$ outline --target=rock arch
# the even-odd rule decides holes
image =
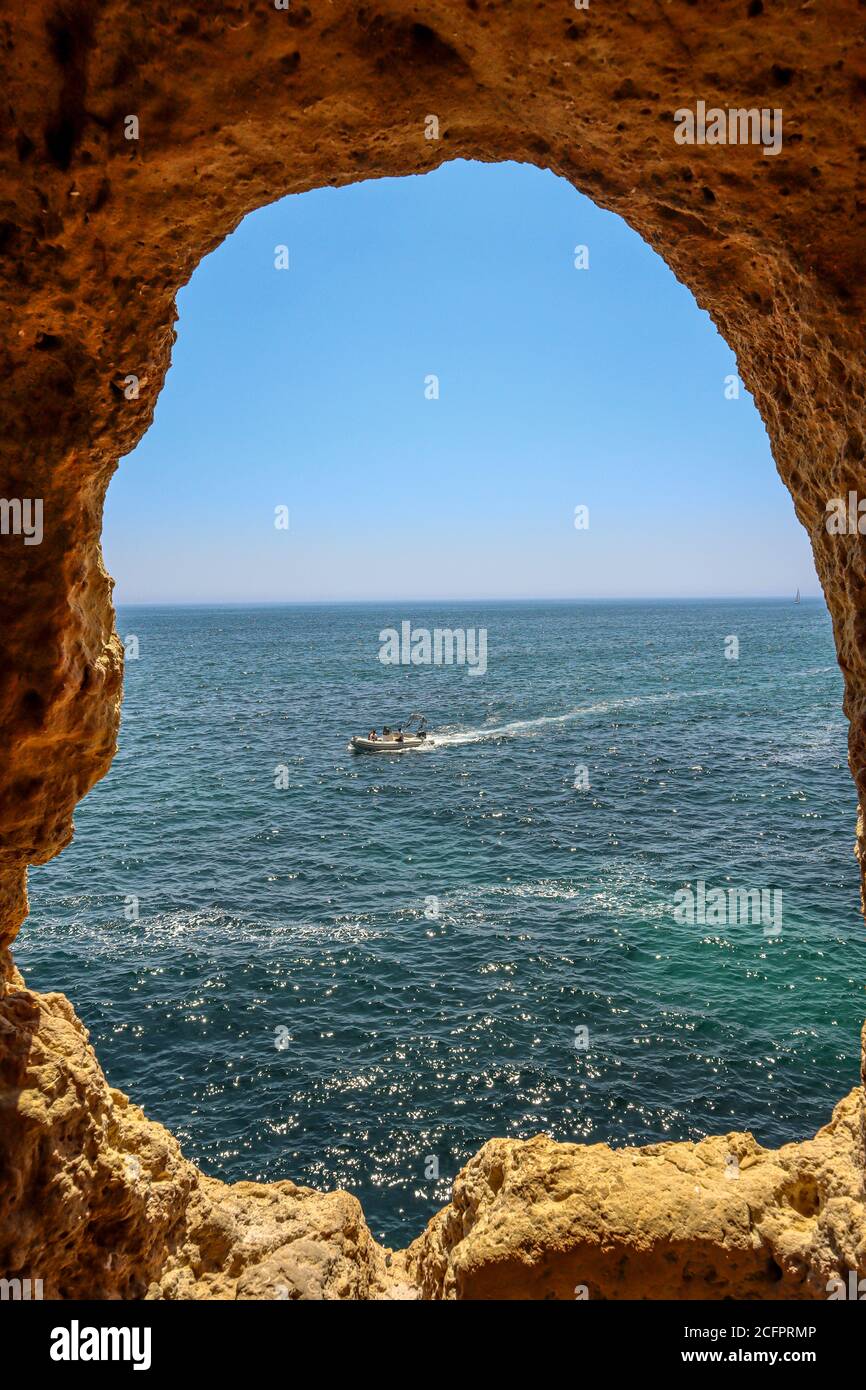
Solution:
[[[523,160],[551,168],[633,225],[688,285],[732,347],[767,427],[778,468],[810,537],[833,621],[850,727],[850,764],[862,807],[866,798],[866,554],[859,534],[829,535],[824,524],[827,499],[865,493],[863,320],[866,45],[858,0],[790,7],[764,0],[713,10],[686,0],[639,0],[624,6],[441,0],[342,0],[139,6],[134,0],[39,0],[1,16],[0,195],[3,321],[0,427],[2,497],[43,500],[43,543],[0,535],[2,753],[0,757],[0,1165],[0,1273],[33,1272],[55,1294],[267,1297],[276,1283],[300,1297],[568,1296],[575,1281],[613,1298],[648,1289],[685,1295],[820,1296],[832,1269],[865,1261],[863,1087],[851,1093],[816,1139],[768,1154],[747,1135],[637,1151],[492,1140],[463,1172],[451,1203],[409,1252],[386,1265],[353,1199],[279,1184],[222,1186],[185,1163],[173,1139],[106,1084],[68,1001],[26,991],[8,950],[26,912],[25,866],[50,860],[70,840],[74,805],[111,764],[119,715],[122,657],[99,542],[103,496],[115,466],[147,429],[172,351],[175,294],[199,261],[251,210],[288,193],[376,176],[423,172],[452,157]],[[674,112],[702,100],[723,108],[782,108],[784,148],[770,159],[753,145],[681,145],[674,140]],[[718,1185],[716,1145],[742,1150],[743,1183]],[[539,1255],[530,1261],[520,1238],[530,1223]],[[561,1225],[545,1216],[555,1189]]]

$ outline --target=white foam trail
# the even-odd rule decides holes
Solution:
[[[530,734],[543,727],[564,724],[588,715],[610,712],[648,705],[681,701],[696,697],[729,694],[727,685],[689,690],[675,691],[616,699],[577,707],[562,714],[513,721],[504,725],[453,731],[431,730],[429,742],[420,748],[405,751],[419,752],[437,747],[451,747],[477,743],[500,738],[507,738]],[[770,680],[757,682],[753,690],[776,689],[787,681]],[[839,668],[830,665],[801,672],[804,676],[821,675]]]
[[[602,713],[644,705],[688,699],[696,696],[723,693],[724,687],[714,687],[708,689],[661,693],[652,695],[628,697],[577,707],[563,714],[516,721],[500,726],[465,730],[451,733],[434,731],[432,735],[434,746],[453,746],[485,741],[489,739],[514,737],[533,732],[541,727],[566,723],[586,715]]]

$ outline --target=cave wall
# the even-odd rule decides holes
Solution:
[[[141,5],[135,0],[32,0],[25,6],[0,2],[0,497],[43,499],[44,537],[38,546],[0,534],[3,615],[0,635],[0,979],[37,1023],[45,1012],[17,975],[9,947],[26,914],[26,867],[47,861],[70,841],[75,804],[108,768],[116,745],[123,659],[100,547],[102,504],[112,471],[149,425],[174,344],[175,295],[199,262],[251,210],[290,193],[377,176],[422,173],[453,157],[524,160],[552,170],[630,223],[668,262],[729,342],[768,430],[776,465],[809,536],[832,617],[850,727],[850,762],[861,805],[866,801],[866,566],[861,536],[827,534],[827,499],[865,494],[863,317],[866,6],[861,0],[735,0],[703,7],[685,0],[591,1],[585,10],[563,0],[322,1]],[[674,112],[703,98],[708,106],[782,108],[783,148],[770,158],[753,145],[680,145],[674,139]],[[20,1085],[44,1085],[20,1054],[20,1019],[7,1033],[6,1162],[22,1139]],[[46,1171],[19,1186],[19,1209],[59,1176]],[[439,120],[439,139],[425,139],[430,114]]]

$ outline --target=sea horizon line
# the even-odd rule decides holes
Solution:
[[[115,600],[115,608],[147,607],[156,608],[212,608],[348,607],[377,606],[397,604],[423,606],[464,604],[509,605],[524,604],[549,605],[616,604],[681,604],[710,603],[796,603],[797,599],[789,594],[719,595],[686,596],[607,596],[561,597],[531,596],[504,597],[401,597],[289,599],[153,599]],[[802,594],[799,602],[825,602],[824,594]]]

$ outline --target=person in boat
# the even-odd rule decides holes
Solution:
[[[378,741],[378,736],[375,729],[371,729],[368,735],[368,741]]]
[[[404,736],[402,730],[398,730],[395,736],[395,741],[401,744],[404,740]]]

